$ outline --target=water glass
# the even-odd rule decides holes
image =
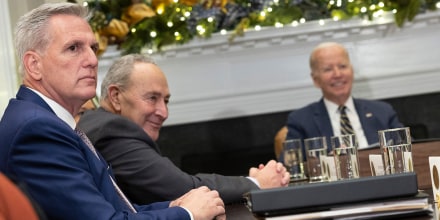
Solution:
[[[359,161],[357,151],[358,145],[356,137],[354,134],[349,134],[347,135],[335,136],[331,137],[332,150],[334,158],[336,170],[337,179],[339,180],[348,179],[359,178]]]
[[[413,172],[413,163],[411,149],[411,139],[410,130],[408,127],[391,129],[378,131],[379,139],[380,146],[383,154],[384,162],[385,174],[391,174],[407,172]]]
[[[304,144],[306,149],[306,156],[308,171],[309,178],[309,182],[317,182],[328,181],[328,175],[326,171],[326,167],[324,164],[325,157],[327,157],[327,146],[326,137],[315,137],[313,138],[309,138],[304,140]]]
[[[283,142],[283,150],[284,164],[289,171],[292,179],[301,179],[305,178],[302,147],[302,143],[301,139],[290,139]]]

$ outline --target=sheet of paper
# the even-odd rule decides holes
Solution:
[[[382,158],[382,155],[378,154],[370,154],[369,157],[370,167],[372,175],[373,176],[377,176],[384,175],[384,166]]]

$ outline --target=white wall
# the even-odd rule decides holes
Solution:
[[[163,53],[153,55],[167,76],[172,96],[169,106],[170,116],[167,121],[168,125],[292,110],[303,106],[320,98],[320,91],[313,87],[309,74],[308,57],[313,47],[323,41],[337,41],[343,43],[348,49],[356,70],[355,77],[354,96],[361,98],[379,99],[427,93],[440,91],[440,45],[439,41],[440,31],[440,11],[417,16],[415,21],[408,23],[401,29],[397,28],[391,16],[376,20],[372,22],[356,20],[334,22],[330,20],[321,26],[318,21],[310,22],[294,27],[247,32],[244,37],[237,37],[233,44],[228,44],[228,36],[216,35],[208,40],[196,40],[186,45],[167,48]],[[99,78],[103,78],[109,66],[120,54],[116,51],[109,50],[100,60]]]

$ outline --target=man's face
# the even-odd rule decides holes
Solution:
[[[94,35],[88,23],[81,18],[69,15],[57,15],[51,18],[48,28],[49,44],[46,49],[41,55],[41,70],[42,74],[41,85],[44,93],[67,109],[71,114],[76,114],[82,104],[87,100],[95,96],[96,90],[98,61],[96,56],[96,52],[98,45]]]
[[[143,63],[136,63],[130,76],[130,82],[125,90],[121,91],[120,106],[120,114],[128,118],[143,128],[146,133],[155,141],[158,139],[160,129],[168,116],[168,108],[167,106],[170,96],[169,90],[166,78],[160,69],[160,68],[153,64]]]
[[[348,56],[343,48],[336,46],[332,46],[326,47],[320,49],[315,52],[315,56],[316,64],[312,73],[313,80],[316,87],[321,88],[324,97],[338,104],[344,104],[350,95],[352,87],[353,77],[353,70]]]

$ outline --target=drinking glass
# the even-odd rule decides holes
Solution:
[[[290,139],[283,142],[283,148],[284,164],[289,171],[292,179],[301,179],[305,178],[302,147],[302,143],[301,139]]]
[[[331,137],[332,150],[334,158],[336,170],[337,178],[339,180],[348,179],[359,178],[359,161],[357,151],[358,145],[356,137],[354,134],[350,134],[346,135],[335,136]]]
[[[406,172],[413,172],[413,163],[411,151],[411,139],[410,130],[407,126],[403,128],[399,128],[383,130],[378,131],[379,139],[380,146],[383,154],[384,162],[385,174],[392,174]]]
[[[328,175],[325,169],[324,162],[324,158],[327,157],[327,143],[325,137],[316,137],[312,138],[304,139],[304,143],[306,150],[306,156],[308,171],[309,178],[309,182],[317,182],[328,181]]]

